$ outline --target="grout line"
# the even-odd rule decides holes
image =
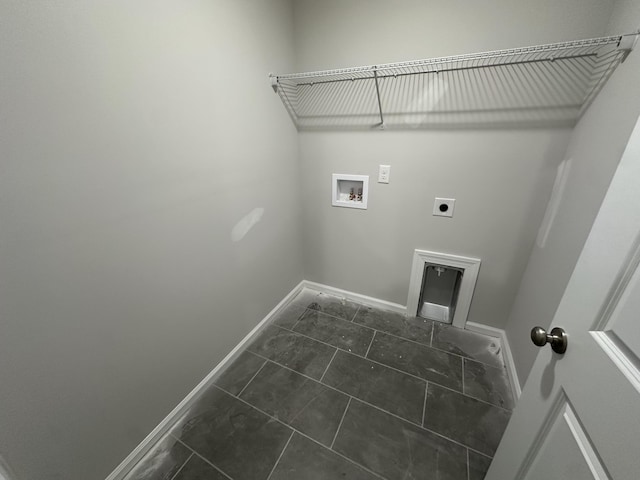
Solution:
[[[468,359],[487,366],[495,368],[502,368],[500,367],[496,367],[490,364],[474,359],[468,357],[463,355],[452,352],[436,347],[407,338],[387,332],[381,330],[381,333],[407,341],[427,348],[432,349],[438,352],[444,353],[448,355],[464,359]],[[432,338],[433,336],[433,328],[432,330]]]
[[[234,395],[228,391],[223,388],[214,385],[214,387],[231,396],[235,398],[239,401],[256,410],[272,419],[278,423],[292,430],[296,430],[294,428],[287,424],[282,420],[281,420],[261,409],[241,398]]]
[[[331,320],[338,320],[349,323],[353,323],[364,328],[370,329],[372,328],[362,325],[353,322],[353,319],[351,320],[326,313],[320,310],[310,309],[306,309],[306,310],[305,314],[309,312],[311,312],[322,315],[330,318],[328,319]],[[357,316],[357,312],[360,310],[356,310],[356,314]],[[354,317],[352,318],[355,318],[355,314]],[[299,318],[298,323],[300,320]]]
[[[257,376],[260,373],[267,363],[266,359],[261,366],[257,371],[251,378],[247,383],[241,390],[237,395],[239,397],[246,389],[250,384]]]
[[[232,478],[218,467],[206,458],[197,452],[183,441],[175,435],[171,434],[171,436],[184,446],[193,452],[192,456],[194,455],[198,457],[230,480],[232,480]]]
[[[512,410],[511,410],[489,402],[485,400],[478,398],[469,394],[463,393],[459,391],[443,385],[438,384],[434,382],[430,382],[436,384],[438,387],[443,388],[472,399],[485,404],[498,408],[507,412],[512,413]]]
[[[321,383],[321,385],[358,401],[364,404],[409,424],[419,428],[463,447],[468,448],[472,451],[491,458],[491,456],[487,454],[474,449],[460,442],[445,436],[439,433],[398,415],[388,411],[380,407],[366,401],[325,383]],[[267,358],[271,362],[283,368],[291,371],[317,383],[320,383],[315,379],[281,364]],[[269,416],[280,423],[289,427],[290,428],[294,428],[289,425],[263,411],[244,400],[245,399],[237,398],[241,401],[261,412]],[[231,393],[216,385],[213,386],[233,396]],[[461,393],[446,387],[440,386],[456,393],[461,394]],[[310,438],[311,438],[301,432],[296,430],[299,433]],[[320,443],[314,440],[316,443]]]
[[[351,320],[324,312],[325,311],[313,309],[306,306],[301,307],[303,308],[336,318],[344,320],[348,322],[352,321],[355,316],[363,305],[358,302],[350,300],[345,297],[334,294],[305,287],[306,288],[314,292],[313,299],[316,299],[322,295],[333,298],[339,300],[341,304],[343,300],[358,306],[358,308]],[[320,302],[312,302],[318,304],[321,308]],[[294,302],[299,294],[291,301]]]
[[[292,431],[290,436],[288,440],[280,454],[269,474],[266,480],[269,480],[271,477],[288,446],[296,431]]]
[[[353,316],[350,321],[350,322],[354,322],[355,319],[358,314],[362,308],[362,305],[359,305],[358,308]]]
[[[374,341],[375,337],[378,332],[375,330],[374,329],[374,333],[370,342],[367,350],[365,354],[364,358],[369,359],[367,358],[370,351],[372,345]]]
[[[464,370],[465,359],[463,359],[462,362],[462,374],[461,378],[462,384],[462,392],[464,395],[465,389],[464,374],[465,368]]]
[[[318,382],[322,383],[322,381],[324,378],[328,370],[336,355],[337,355],[338,350],[337,347],[330,361],[324,371],[321,377],[318,381]]]
[[[417,380],[424,382],[428,381],[427,380],[421,377],[415,375],[390,366],[369,358],[367,358],[359,357],[362,358],[368,361],[381,366],[397,372],[408,376]],[[354,355],[353,354],[345,351],[345,353]]]
[[[292,303],[296,300],[294,299],[291,301],[293,302],[286,306],[293,305],[305,311],[302,313],[304,314],[308,312],[313,312],[322,314],[336,319],[344,320],[348,322],[351,321],[344,318],[333,315],[324,311],[311,308],[309,308],[306,306],[302,304],[303,305],[296,305]],[[283,309],[286,308],[285,306]]]
[[[174,480],[179,474],[183,469],[185,466],[189,461],[193,457],[194,453],[192,450],[191,453],[189,456],[176,472],[169,480]]]
[[[344,411],[337,429],[332,440],[331,444],[329,448],[333,449],[335,442],[339,432],[342,425],[348,409],[352,399],[352,397],[350,397],[348,401]]]
[[[469,451],[487,458],[487,459],[492,460],[493,460],[494,457],[489,455],[488,454],[477,451],[472,448],[467,447]]]
[[[349,323],[352,321],[346,318],[331,314],[321,310],[311,309],[306,309],[312,312],[318,313],[325,316],[331,317],[331,319],[343,320],[344,321]]]
[[[485,456],[487,457],[494,458],[484,453],[476,450],[461,442],[448,437],[436,431],[430,429],[399,416],[398,415],[387,411],[375,405],[371,404],[356,397],[351,397],[355,400],[391,416],[403,422],[441,438],[447,441]]]
[[[310,440],[324,448],[329,450],[333,453],[337,455],[355,465],[363,469],[377,477],[383,480],[387,480],[379,474],[362,465],[340,453],[334,450],[330,450],[327,446],[323,444],[306,434],[289,425],[286,424],[281,420],[277,418],[263,410],[251,404],[245,400],[237,397],[229,392],[218,386],[214,385],[214,387],[235,398],[239,401],[245,404],[273,420],[278,423],[292,430],[302,436]],[[380,410],[385,411],[378,408],[371,405],[369,405]],[[184,442],[180,441],[183,444],[188,447]],[[348,396],[352,399],[354,397]],[[458,443],[457,441],[453,443]],[[310,377],[306,377],[312,379]],[[333,389],[337,391],[339,390]],[[361,400],[355,399],[359,401]]]
[[[383,334],[397,338],[420,346],[425,347],[456,357],[473,361],[493,368],[500,369],[506,369],[505,364],[501,367],[496,367],[496,366],[467,356],[452,352],[433,346],[433,339],[435,328],[435,323],[437,322],[432,321],[432,325],[431,336],[429,344],[424,343],[392,333],[383,330],[375,329],[366,325],[358,324],[363,327],[376,330]],[[478,334],[484,336],[484,334]]]
[[[294,329],[298,322],[292,328],[288,328],[284,326],[275,324],[272,325],[279,328],[302,336],[323,344],[328,345],[334,348],[339,348],[344,349],[331,344],[326,342],[310,336],[295,330]],[[335,317],[331,317],[332,320],[337,320],[348,323],[352,323],[347,320]],[[376,331],[375,329],[357,324],[353,324],[363,328],[367,330]],[[313,312],[322,313],[314,310],[309,310]]]
[[[315,443],[323,448],[328,450],[332,453],[340,457],[350,463],[357,466],[362,469],[378,478],[382,480],[388,480],[380,474],[375,472],[367,467],[360,464],[350,458],[335,450],[330,449],[325,445],[305,434],[301,432],[296,430],[296,434],[297,433],[302,436]]]
[[[339,350],[344,352],[372,362],[395,371],[399,372],[414,378],[422,381],[426,381],[426,379],[402,370],[396,368],[379,362],[374,360],[369,359],[344,349],[314,338],[298,332],[295,332],[284,327],[278,326],[278,328],[294,333],[319,343]],[[255,352],[250,352],[263,358],[268,358],[261,355]]]
[[[312,309],[305,307],[300,307],[305,309],[305,314],[308,312],[312,312],[326,316],[330,317],[331,319],[335,319],[344,321],[348,323],[354,323],[354,324],[367,329],[374,330],[373,328],[362,324],[356,323],[354,321],[358,313],[359,313],[363,306],[359,305],[356,311],[351,320],[328,313],[320,310]]]
[[[426,405],[427,401],[428,387],[429,382],[427,382],[425,388],[425,395],[423,407],[422,416],[422,420],[421,424],[424,428],[425,419]]]
[[[491,369],[500,370],[505,372],[505,374],[507,373],[507,369],[505,365],[501,366],[497,366],[486,363],[469,357],[461,357],[470,362],[472,362],[477,363],[485,367],[487,367]]]
[[[467,462],[467,480],[471,480],[470,475],[470,461],[469,454],[469,450],[468,447],[466,452]]]
[[[314,311],[315,310],[308,309],[304,307],[303,306],[303,311],[297,319],[293,326],[292,325],[291,330],[294,330],[295,328],[300,322],[306,316],[308,312]]]

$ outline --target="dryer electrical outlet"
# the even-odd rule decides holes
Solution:
[[[435,216],[452,217],[454,209],[455,203],[455,199],[449,198],[444,198],[436,197],[434,202],[433,215]]]

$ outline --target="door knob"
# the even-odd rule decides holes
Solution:
[[[553,351],[559,354],[563,354],[566,352],[568,340],[566,332],[562,328],[558,327],[553,328],[549,334],[546,330],[538,326],[531,329],[531,341],[537,346],[541,347],[548,343],[550,344]]]

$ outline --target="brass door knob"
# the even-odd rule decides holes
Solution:
[[[566,352],[568,340],[566,332],[561,327],[554,327],[549,334],[544,328],[537,326],[531,330],[531,341],[537,346],[541,347],[548,343],[550,344],[553,351],[559,354],[563,354]]]

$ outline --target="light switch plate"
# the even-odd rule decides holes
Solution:
[[[453,215],[455,203],[455,199],[449,198],[444,198],[436,197],[434,202],[433,215],[435,216],[452,217]]]

